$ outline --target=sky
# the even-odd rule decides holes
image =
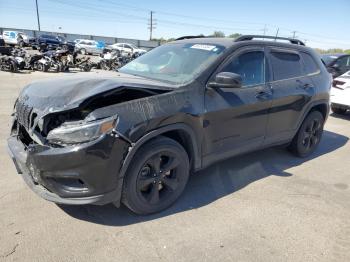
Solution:
[[[155,38],[167,38],[178,37],[186,35],[211,34],[215,31],[223,31],[227,36],[234,33],[249,34],[261,34],[276,35],[277,31],[279,36],[290,37],[294,35],[305,42],[308,46],[326,49],[331,48],[337,48],[350,49],[350,36],[349,32],[350,18],[350,0],[274,0],[203,0],[199,1],[179,0],[167,1],[163,0],[44,0],[38,0],[41,30],[47,31],[67,33],[88,34],[145,40],[149,39],[149,31],[148,26],[150,15],[150,11],[154,11],[155,28],[153,34]],[[28,29],[38,29],[35,4],[35,0],[0,0],[0,27],[6,27]]]

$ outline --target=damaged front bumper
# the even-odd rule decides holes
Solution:
[[[113,202],[119,203],[121,193],[118,184],[122,182],[119,178],[119,172],[122,166],[124,158],[128,151],[129,143],[112,134],[107,134],[94,141],[73,146],[59,147],[59,148],[36,144],[27,146],[15,136],[8,137],[8,145],[9,153],[14,162],[18,173],[21,174],[27,185],[36,193],[43,198],[56,203],[81,205],[82,204],[92,204],[101,205]]]

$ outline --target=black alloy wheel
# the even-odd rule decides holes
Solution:
[[[318,111],[312,111],[306,118],[302,124],[298,132],[294,138],[290,146],[291,151],[295,154],[300,157],[306,157],[313,153],[316,149],[320,142],[323,132],[324,122],[324,118],[322,114]]]
[[[147,143],[136,153],[136,157],[132,160],[132,165],[128,171],[124,187],[124,197],[123,202],[133,211],[138,214],[148,214],[160,211],[170,206],[180,196],[184,189],[189,176],[189,161],[187,153],[181,145],[174,140],[164,137],[159,137]]]

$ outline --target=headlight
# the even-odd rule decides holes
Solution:
[[[102,135],[112,131],[116,124],[116,117],[111,117],[105,119],[87,123],[79,122],[71,123],[67,123],[57,128],[52,130],[48,133],[47,138],[51,143],[62,144],[73,144],[86,142],[94,140],[98,138]]]

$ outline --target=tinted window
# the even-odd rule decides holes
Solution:
[[[243,86],[257,85],[265,83],[265,59],[263,51],[256,51],[252,52],[249,52],[236,57],[220,71],[225,72],[230,72],[235,73],[241,75],[243,82]]]
[[[41,35],[41,37],[51,39],[55,39],[56,37],[55,36],[47,35]]]
[[[322,55],[321,58],[327,66],[333,62],[337,57],[338,56],[328,55]]]
[[[271,61],[273,69],[274,80],[288,79],[290,78],[297,77],[303,75],[301,62],[298,54],[283,52],[272,52],[271,55]]]
[[[304,70],[306,74],[311,74],[315,73],[319,71],[319,67],[318,66],[310,54],[304,53],[302,51],[301,55],[303,59],[304,65]]]
[[[344,56],[346,57],[342,57],[337,60],[336,63],[337,64],[342,68],[343,67],[350,66],[350,56]]]

